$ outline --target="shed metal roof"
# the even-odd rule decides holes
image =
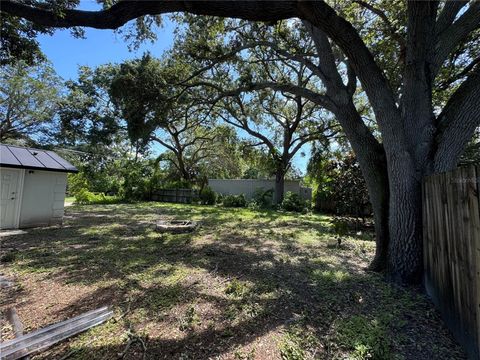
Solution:
[[[0,144],[0,167],[6,167],[43,170],[47,171],[70,172],[75,173],[79,171],[74,166],[54,152],[52,151],[21,147],[10,145]]]

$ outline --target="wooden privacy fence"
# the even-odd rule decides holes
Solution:
[[[198,191],[191,189],[163,189],[152,192],[151,196],[151,200],[156,201],[168,202],[177,203],[191,203],[198,198]]]
[[[471,358],[480,360],[480,202],[479,198],[480,182],[480,166],[469,166],[445,173],[437,174],[427,177],[424,182],[423,191],[423,209],[425,285],[426,290],[440,311],[444,320],[455,336]]]

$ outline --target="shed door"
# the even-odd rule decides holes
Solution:
[[[0,228],[4,229],[15,228],[17,224],[16,224],[19,202],[19,190],[20,170],[2,168],[0,171],[0,190],[1,194],[0,203]]]

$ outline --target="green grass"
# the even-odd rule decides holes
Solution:
[[[73,196],[67,196],[69,197],[65,197],[65,203],[74,203],[75,201],[75,197]]]
[[[462,356],[427,299],[416,291],[394,287],[384,281],[382,276],[364,271],[374,252],[373,234],[364,231],[360,234],[347,231],[339,247],[330,217],[313,213],[305,214],[209,206],[151,203],[74,206],[66,208],[64,227],[31,229],[25,234],[5,238],[2,248],[12,250],[5,252],[1,271],[8,276],[16,276],[17,286],[2,304],[2,309],[15,304],[20,314],[28,314],[27,326],[43,326],[105,304],[113,307],[117,321],[112,320],[39,355],[38,359],[56,358],[74,350],[73,359],[113,359],[123,352],[129,339],[140,338],[147,344],[147,359],[168,358],[198,359],[220,357],[243,359],[270,357],[288,359],[356,359],[419,358],[454,359]],[[159,219],[189,219],[199,221],[201,225],[195,233],[174,235],[156,233],[155,222]],[[138,340],[125,358],[137,359],[143,351]]]

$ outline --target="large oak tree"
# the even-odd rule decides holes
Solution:
[[[399,282],[414,282],[421,278],[422,262],[421,182],[425,175],[454,168],[480,121],[480,68],[475,64],[459,78],[444,105],[440,110],[434,108],[432,99],[437,77],[450,56],[471,39],[471,35],[480,27],[480,2],[456,1],[447,2],[427,1],[408,1],[405,24],[405,35],[397,33],[402,43],[403,66],[396,79],[389,79],[379,64],[378,58],[366,44],[361,34],[346,18],[325,1],[249,1],[244,2],[222,1],[167,1],[141,2],[121,1],[103,11],[92,11],[66,10],[60,13],[47,8],[11,1],[1,1],[2,11],[46,27],[70,27],[80,26],[115,29],[129,21],[143,16],[175,12],[188,12],[193,14],[240,18],[253,21],[276,21],[289,18],[299,18],[311,24],[313,33],[318,30],[325,34],[342,50],[357,75],[373,109],[381,134],[388,172],[389,194],[389,219],[388,272]],[[359,141],[372,135],[360,129],[351,129]],[[470,58],[473,64],[478,53]]]

